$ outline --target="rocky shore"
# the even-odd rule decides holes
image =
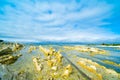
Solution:
[[[91,55],[89,56],[100,55],[108,55],[108,51],[101,49],[93,47],[79,46],[59,46],[56,50],[56,47],[51,45],[42,45],[44,46],[38,45],[28,45],[16,43],[12,43],[6,44],[2,43],[0,46],[0,79],[3,80],[120,80],[120,74],[115,71],[97,63],[89,59],[77,56],[78,55],[73,54],[69,56],[69,53],[66,53],[66,51],[75,51],[82,52],[81,54],[87,53]],[[103,62],[110,63],[109,61],[105,61]],[[115,62],[114,65],[117,65]]]

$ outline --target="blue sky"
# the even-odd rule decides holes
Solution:
[[[0,39],[2,39],[8,41],[12,41],[31,42],[50,41],[65,41],[84,42],[93,42],[100,41],[119,40],[120,38],[120,1],[118,0],[19,0],[21,1],[15,0],[0,0]]]

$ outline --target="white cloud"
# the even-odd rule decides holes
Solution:
[[[41,2],[37,0],[29,0],[23,1],[25,0],[18,1],[14,1],[16,0],[9,2],[12,4],[9,4],[1,8],[0,9],[1,11],[2,9],[5,13],[5,15],[1,15],[0,13],[0,34],[5,34],[9,36],[13,36],[17,38],[5,39],[8,40],[12,40],[21,41],[19,40],[25,41],[29,40],[36,41],[46,40],[55,41],[65,40],[72,41],[86,41],[86,42],[90,41],[103,40],[110,39],[118,37],[118,36],[113,33],[106,28],[103,28],[100,26],[109,24],[109,22],[105,22],[104,19],[106,19],[110,17],[110,13],[112,6],[104,2],[100,2],[99,0],[90,0],[92,1],[86,0],[81,0],[79,3],[74,1],[74,0],[68,2],[64,2],[64,0],[60,2],[61,1],[55,1],[55,2],[50,0],[48,1],[41,1]],[[9,5],[13,4],[16,6],[11,6]]]

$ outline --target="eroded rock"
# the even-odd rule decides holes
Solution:
[[[23,55],[19,54],[15,56],[11,55],[8,55],[0,56],[0,63],[3,64],[8,64],[6,65],[10,64],[15,63],[13,62],[17,61],[17,59],[21,56]]]
[[[2,48],[4,49],[0,50],[0,56],[8,54],[12,54],[13,52],[11,48],[9,47],[5,47],[7,48]]]

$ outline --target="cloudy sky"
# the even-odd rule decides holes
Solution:
[[[50,41],[66,41],[85,42],[90,42],[112,40],[118,40],[120,37],[120,1],[118,0],[0,0],[0,39],[2,39],[8,41],[12,41],[31,42]]]

